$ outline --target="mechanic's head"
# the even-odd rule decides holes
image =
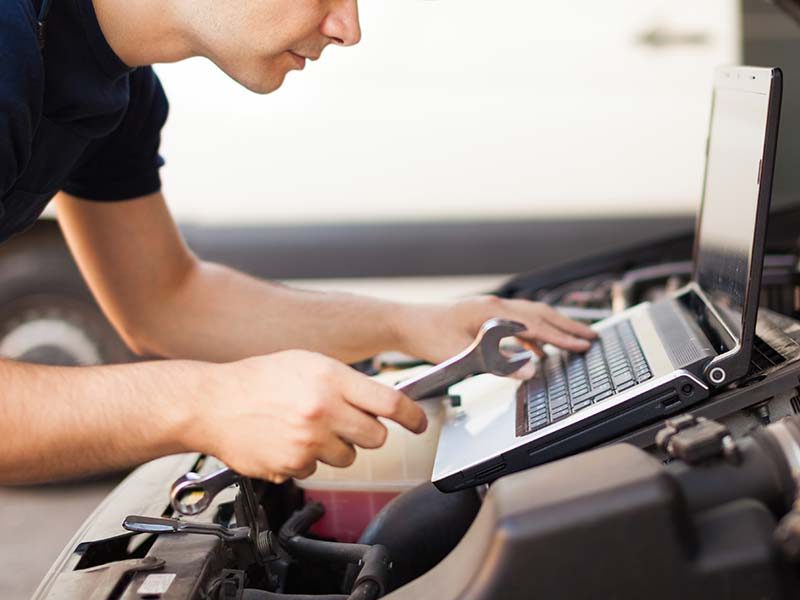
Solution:
[[[347,46],[359,43],[361,34],[356,0],[195,0],[183,4],[189,12],[184,17],[191,20],[196,52],[209,58],[231,77],[249,89],[259,93],[268,93],[279,88],[289,70],[302,69],[304,58],[314,60],[319,57],[325,47],[331,43]]]

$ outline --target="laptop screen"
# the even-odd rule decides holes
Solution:
[[[715,83],[704,186],[697,236],[695,259],[695,279],[721,315],[737,340],[741,339],[743,312],[750,275],[760,187],[761,166],[764,153],[770,94],[770,69],[737,69],[718,69]]]

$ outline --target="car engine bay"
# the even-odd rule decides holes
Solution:
[[[212,457],[192,455],[166,457],[137,469],[108,497],[66,549],[36,593],[36,598],[322,599],[597,597],[676,597],[676,585],[687,591],[681,597],[771,598],[794,597],[800,586],[795,562],[800,556],[800,529],[793,511],[800,444],[800,338],[796,226],[800,216],[795,210],[772,221],[763,281],[759,337],[769,339],[771,326],[783,330],[782,358],[756,350],[750,375],[684,415],[644,426],[594,450],[505,477],[492,484],[445,495],[417,474],[399,485],[348,486],[322,478],[314,485],[291,481],[280,485],[244,478],[231,480],[202,511],[182,517],[169,505],[169,485],[185,472],[205,477],[225,466]],[[689,279],[690,235],[577,263],[515,277],[493,293],[548,302],[576,318],[593,321],[645,300],[655,300]],[[191,487],[183,500],[194,501]]]

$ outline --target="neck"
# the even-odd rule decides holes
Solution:
[[[191,32],[180,20],[173,9],[175,3],[168,0],[92,0],[100,27],[110,46],[125,64],[132,67],[179,61],[194,55],[191,42]]]

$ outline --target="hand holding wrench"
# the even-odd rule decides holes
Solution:
[[[472,375],[486,373],[502,376],[511,375],[525,365],[532,357],[532,351],[519,352],[511,356],[504,355],[499,348],[501,340],[525,331],[525,327],[520,323],[499,319],[490,319],[484,323],[472,344],[459,354],[435,366],[421,375],[399,383],[394,387],[416,401],[446,393],[448,387]],[[221,491],[239,480],[241,476],[227,467],[205,476],[192,472],[186,473],[171,486],[170,500],[172,507],[179,513],[185,515],[196,515],[206,510],[215,496]]]

